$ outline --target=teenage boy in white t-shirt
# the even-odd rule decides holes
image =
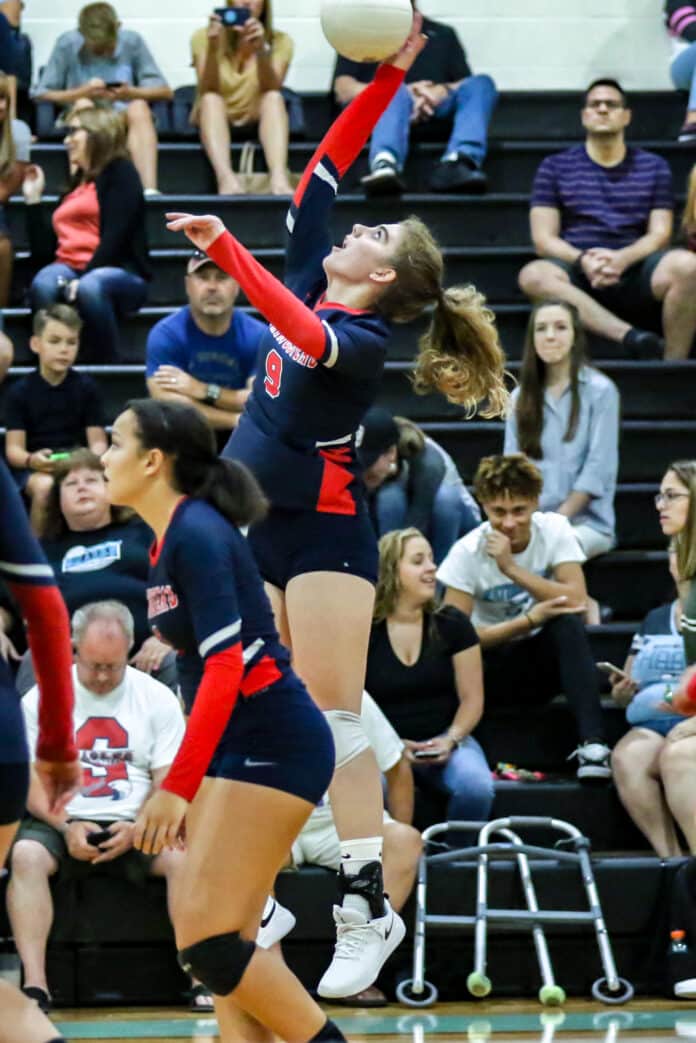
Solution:
[[[75,657],[73,680],[75,690],[74,729],[83,772],[82,787],[60,814],[49,811],[41,787],[32,784],[26,806],[31,815],[21,825],[10,856],[11,878],[7,894],[8,912],[24,973],[24,991],[46,1011],[52,1005],[45,969],[46,946],[54,916],[49,879],[60,871],[61,876],[80,879],[99,871],[103,864],[116,862],[122,875],[137,882],[150,875],[165,877],[169,891],[182,863],[184,851],[166,849],[153,858],[133,849],[134,823],[142,804],[167,773],[183,737],[186,723],[174,692],[148,674],[127,665],[133,638],[133,619],[129,609],[114,600],[85,605],[73,615],[72,628]],[[33,756],[38,733],[38,688],[29,689],[22,702],[29,748]],[[203,986],[194,983],[191,1006],[197,1010],[211,1010],[212,999]]]
[[[595,665],[582,618],[588,604],[582,564],[586,560],[567,517],[554,512],[541,512],[537,509],[542,486],[541,472],[522,454],[482,458],[474,480],[474,491],[488,519],[454,544],[438,571],[438,578],[447,588],[444,599],[469,615],[477,631],[483,652],[486,705],[526,706],[546,703],[563,691],[575,716],[580,742],[577,751],[579,780],[611,777],[610,750],[606,744]]]

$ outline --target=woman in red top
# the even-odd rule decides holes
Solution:
[[[118,315],[136,311],[145,303],[148,271],[145,232],[145,207],[142,186],[136,170],[127,155],[125,126],[120,113],[102,109],[85,109],[71,114],[65,140],[74,185],[54,210],[50,224],[45,208],[39,206],[46,181],[39,166],[30,167],[22,188],[27,205],[28,231],[33,262],[44,263],[31,284],[31,301],[34,312],[62,299],[75,304],[86,323],[86,337],[94,361],[113,362],[118,358]],[[84,348],[81,361],[86,361]]]

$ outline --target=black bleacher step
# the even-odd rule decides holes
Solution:
[[[578,144],[580,139],[567,135],[566,140],[553,141],[491,141],[485,164],[490,193],[530,192],[535,174],[541,160],[552,152]],[[214,193],[216,189],[213,171],[198,141],[159,144],[159,187],[164,194]],[[404,175],[409,190],[419,190],[427,184],[427,178],[443,152],[446,143],[413,140]],[[48,193],[61,193],[67,182],[66,150],[60,144],[40,143],[32,147],[32,161],[41,165],[46,175]],[[685,185],[691,165],[691,152],[674,142],[656,141],[636,141],[631,137],[631,142],[663,156],[670,163],[676,187]],[[300,174],[312,156],[317,142],[291,142],[289,149],[289,168]],[[341,192],[363,192],[358,181],[367,171],[367,149],[364,150],[341,184]],[[237,168],[242,146],[232,145],[232,164]],[[256,170],[266,170],[262,150],[257,148]]]
[[[534,782],[496,781],[494,802],[490,817],[495,818],[515,815],[551,817],[568,821],[588,837],[595,851],[633,850],[650,849],[650,845],[631,820],[624,808],[613,785],[609,784],[588,785],[573,779]],[[550,835],[545,831],[542,842],[547,843]]]
[[[597,558],[584,565],[589,593],[601,604],[606,604],[612,607],[616,619],[629,619],[642,618],[651,609],[672,600],[674,596],[674,586],[668,571],[667,550],[618,550]]]
[[[512,691],[516,700],[513,706],[502,708],[489,699],[482,719],[477,726],[474,733],[484,750],[489,764],[493,767],[500,762],[511,763],[529,769],[566,776],[573,772],[576,762],[566,760],[577,746],[578,741],[575,720],[564,697],[560,696],[551,702],[539,707],[525,703],[525,693]],[[623,710],[606,697],[602,701],[602,714],[609,745],[613,747],[628,728]]]
[[[621,414],[624,419],[646,420],[650,419],[661,420],[667,415],[673,420],[680,418],[693,419],[696,414],[696,360],[685,362],[665,362],[657,360],[649,362],[605,360],[599,359],[594,364],[616,382],[621,395]],[[457,406],[449,404],[440,394],[414,395],[409,377],[413,368],[412,362],[390,361],[387,366],[380,395],[381,401],[396,414],[405,414],[417,421],[432,420],[461,417],[461,411]],[[508,368],[515,378],[519,377],[520,363],[512,360]]]
[[[460,246],[464,229],[468,246],[490,246],[529,242],[528,197],[523,194],[498,194],[481,197],[449,195],[406,194],[400,199],[383,198],[377,211],[370,212],[383,223],[398,221],[414,211],[426,222],[443,246]],[[165,213],[171,211],[214,212],[250,249],[276,247],[283,241],[288,199],[266,196],[222,197],[215,195],[164,195],[148,198],[146,205],[146,224],[150,248],[172,248],[177,238],[166,230]],[[351,194],[338,197],[334,208],[333,235],[337,241],[356,223],[364,222],[368,213],[363,195]],[[23,200],[13,196],[6,206],[10,233],[16,248],[26,248],[27,241]],[[57,200],[53,195],[38,205],[53,209]]]
[[[640,626],[640,621],[623,621],[613,622],[588,627],[587,631],[595,662],[607,661],[622,666],[629,651],[632,638]]]
[[[622,422],[619,477],[620,482],[648,482],[660,477],[669,461],[690,456],[690,446],[696,445],[696,421],[640,421],[628,420]],[[481,457],[502,452],[503,440],[503,423],[496,421],[429,421],[422,424],[424,430],[434,438],[453,456],[463,478],[469,483]]]

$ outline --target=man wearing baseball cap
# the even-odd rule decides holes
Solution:
[[[248,395],[248,388],[253,377],[259,339],[266,325],[234,306],[240,286],[200,251],[195,251],[188,260],[185,281],[188,304],[157,323],[149,333],[146,350],[146,376],[149,393],[153,398],[189,403],[199,410],[216,430],[227,433],[235,427]]]

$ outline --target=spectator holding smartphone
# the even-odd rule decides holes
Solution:
[[[407,757],[413,764],[415,786],[447,796],[447,818],[486,821],[493,799],[493,783],[485,755],[471,733],[483,713],[483,681],[479,640],[467,616],[452,605],[435,610],[436,567],[431,546],[417,529],[409,528],[388,533],[379,540],[379,574],[367,665],[366,688],[404,742]]]
[[[689,718],[669,710],[664,698],[677,684],[686,664],[681,630],[682,601],[679,593],[675,600],[650,611],[633,639],[622,673],[612,673],[612,698],[626,709],[626,716],[631,728],[618,742],[612,753],[614,779],[620,797],[630,816],[661,858],[677,857],[682,853],[674,822],[682,829],[692,855],[696,853],[696,828],[693,810],[693,795],[696,784],[696,740]],[[676,550],[672,545],[669,557],[670,572],[679,591],[680,585]],[[684,511],[678,500],[668,504],[661,503],[676,520]],[[664,530],[673,528],[672,516],[661,521]],[[662,498],[670,486],[666,483],[658,496]]]
[[[144,801],[167,774],[184,735],[185,722],[176,696],[158,681],[127,665],[133,634],[133,620],[128,610],[117,602],[105,601],[83,606],[71,619],[76,659],[72,671],[75,694],[74,721],[77,746],[83,770],[81,789],[60,814],[52,813],[39,786],[32,784],[27,804],[29,815],[21,824],[10,858],[13,878],[6,897],[13,936],[23,965],[24,991],[46,1012],[52,1005],[45,964],[46,946],[54,917],[49,881],[53,877],[82,880],[105,871],[140,883],[150,876],[164,877],[171,888],[183,861],[183,851],[166,849],[153,860],[133,848],[135,820]],[[38,688],[31,689],[22,701],[29,747],[33,754],[38,733]],[[203,1009],[211,1008],[210,996]]]
[[[125,112],[128,134],[128,146],[146,194],[157,194],[157,136],[150,103],[171,100],[172,92],[142,37],[135,31],[122,29],[115,10],[110,3],[96,2],[82,7],[78,19],[78,29],[63,33],[56,42],[32,95],[34,101],[48,101],[60,106],[71,106],[80,99],[106,100]]]
[[[86,444],[98,457],[107,450],[108,443],[103,424],[102,401],[96,384],[90,376],[75,371],[73,367],[79,348],[81,321],[75,309],[65,304],[58,304],[35,313],[30,348],[38,356],[38,367],[35,372],[23,377],[10,387],[5,400],[6,434],[5,454],[19,487],[30,500],[32,525],[37,533],[41,531],[56,466],[65,454],[77,446]]]
[[[85,321],[88,356],[101,362],[116,362],[119,352],[118,316],[139,310],[146,298],[149,272],[145,231],[145,206],[140,179],[127,154],[123,120],[117,112],[93,108],[70,113],[65,141],[72,177],[71,189],[62,198],[50,218],[41,202],[46,180],[40,167],[31,166],[23,183],[32,260],[41,267],[30,286],[33,309],[42,309],[59,300],[73,302]]]
[[[211,16],[207,28],[196,30],[191,39],[192,60],[196,70],[198,85],[197,97],[191,118],[199,127],[202,144],[214,170],[220,194],[236,195],[243,193],[243,188],[231,165],[231,128],[258,125],[258,133],[269,172],[271,192],[275,195],[293,195],[288,178],[288,150],[289,128],[287,109],[281,91],[293,53],[293,41],[287,34],[273,29],[271,0],[228,0],[227,8],[217,8]]]

